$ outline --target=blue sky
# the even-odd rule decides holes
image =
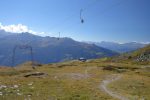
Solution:
[[[13,25],[22,24],[28,26],[32,30],[38,32],[46,32],[42,35],[58,36],[59,31],[62,37],[70,37],[76,40],[83,41],[106,41],[127,42],[131,41],[144,42],[150,42],[150,6],[150,0],[0,0],[0,22],[4,25]],[[82,16],[86,23],[80,23],[80,9],[83,9]]]

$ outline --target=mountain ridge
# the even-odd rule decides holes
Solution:
[[[70,38],[65,37],[63,38],[47,37],[43,37],[31,34],[26,32],[27,33],[16,34],[7,32],[8,34],[7,36],[1,37],[0,42],[0,64],[3,65],[11,66],[12,56],[14,47],[17,45],[29,45],[32,47],[34,56],[34,60],[37,62],[46,64],[49,63],[60,62],[66,60],[78,59],[81,57],[85,57],[83,58],[89,59],[105,57],[116,55],[118,55],[118,53],[111,51],[111,50],[100,47],[97,46],[93,44],[89,44],[81,42],[76,41]],[[21,49],[17,48],[16,51],[15,62],[16,60],[15,65],[20,64],[24,62],[29,61],[31,60],[29,52],[29,50]]]
[[[123,43],[111,42],[104,41],[100,42],[86,42],[90,44],[95,44],[95,45],[109,49],[120,53],[130,52],[138,49],[141,48],[145,47],[145,46],[149,44],[147,43],[132,42]]]

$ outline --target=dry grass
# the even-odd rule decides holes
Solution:
[[[111,84],[110,87],[112,90],[117,91],[131,98],[135,96],[136,95],[142,95],[149,99],[148,92],[150,95],[150,89],[149,91],[150,85],[148,84],[150,81],[150,77],[148,76],[150,72],[146,72],[146,75],[144,71],[147,71],[147,69],[141,69],[140,66],[131,65],[129,64],[113,63],[103,62],[106,60],[90,60],[92,61],[84,62],[86,63],[76,61],[66,62],[56,64],[52,64],[44,65],[38,67],[34,71],[31,66],[27,64],[23,65],[14,69],[8,68],[0,68],[0,86],[4,85],[7,88],[1,88],[0,91],[2,94],[2,96],[0,92],[0,100],[22,100],[31,98],[31,100],[85,100],[117,100],[110,96],[99,89],[99,87],[100,83],[106,78],[104,77],[108,75],[120,73],[120,72],[116,71],[116,69],[124,69],[127,71],[121,73],[124,77],[122,79],[116,82]],[[26,74],[31,72],[41,72],[46,73],[49,75],[42,77],[27,77],[29,78],[22,77]],[[102,69],[106,67],[111,65],[115,70],[104,70]],[[145,83],[141,86],[145,88],[138,87],[140,81],[141,81]],[[131,86],[129,85],[136,87],[136,90],[127,87]],[[143,80],[139,77],[143,77]],[[139,93],[143,91],[143,93],[139,94]],[[15,85],[17,85],[16,89]]]

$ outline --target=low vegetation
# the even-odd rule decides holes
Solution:
[[[150,94],[150,87],[149,83],[150,78],[149,65],[146,66],[134,64],[133,65],[125,63],[112,63],[114,62],[109,63],[107,62],[108,58],[102,58],[104,59],[90,60],[86,62],[72,61],[60,63],[43,65],[39,66],[34,70],[31,68],[30,63],[28,64],[22,64],[15,68],[1,68],[0,71],[0,100],[30,100],[28,99],[35,100],[119,100],[116,98],[112,97],[108,94],[101,90],[99,87],[102,82],[106,77],[106,76],[114,74],[118,74],[123,76],[121,79],[111,83],[108,87],[113,91],[114,91],[127,97],[132,100],[137,99],[144,98],[144,100],[146,100],[150,99],[150,96],[147,94]],[[29,75],[27,74],[32,75],[29,77],[25,77],[25,75]],[[43,73],[38,75],[36,74],[35,76],[35,73]]]
[[[138,55],[145,53],[145,51],[139,51],[141,52],[136,51],[131,55],[131,58],[126,57],[129,59],[124,58],[125,60],[121,57],[106,58],[91,60],[85,62],[75,61],[77,60],[71,61],[44,65],[40,64],[40,66],[36,66],[36,69],[32,69],[31,63],[26,63],[13,68],[4,67],[0,67],[0,100],[118,100],[121,98],[128,98],[128,100],[150,100],[150,64],[148,63],[142,64],[148,61],[144,61],[132,62],[139,57]],[[129,56],[127,53],[123,55]],[[144,48],[140,50],[145,50]],[[103,89],[100,87],[103,86]]]

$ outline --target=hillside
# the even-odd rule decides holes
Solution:
[[[135,51],[131,54],[132,57],[139,57],[139,56],[145,56],[146,57],[147,56],[148,59],[147,60],[150,60],[149,56],[150,57],[150,45],[147,46],[136,51]],[[146,59],[145,60],[146,60]]]
[[[28,33],[17,34],[13,33],[6,32],[6,34],[5,35],[5,31],[0,31],[0,36],[1,34],[0,41],[0,65],[12,66],[12,60],[13,50],[16,45],[26,45],[26,44],[32,47],[34,57],[34,61],[45,64],[54,62],[58,62],[75,59],[80,59],[78,58],[83,57],[87,59],[98,58],[111,56],[119,54],[117,53],[112,51],[92,44],[88,44],[76,41],[70,38],[60,38],[60,39],[53,37],[43,37],[35,35]],[[15,60],[15,65],[23,63],[23,62],[30,61],[31,59],[29,50],[21,49],[17,48],[14,60]]]
[[[14,68],[10,68],[0,67],[0,100],[25,100],[23,99],[40,100],[46,99],[55,100],[149,100],[150,98],[150,65],[131,64],[116,62],[106,62],[106,58],[100,59],[90,60],[86,62],[80,62],[75,60],[73,61],[57,63],[42,65],[36,66],[36,70],[32,70],[31,63],[22,64]]]
[[[122,62],[123,63],[124,62],[129,63],[133,63],[146,64],[150,63],[150,45],[149,45],[145,47],[134,51],[133,52],[125,53],[119,56],[113,57],[112,57],[111,61],[116,62]]]

